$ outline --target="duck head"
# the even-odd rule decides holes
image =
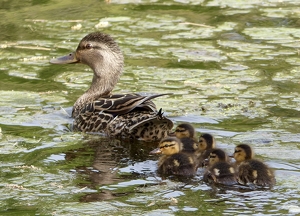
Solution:
[[[163,139],[162,139],[159,144],[157,149],[155,149],[149,153],[152,154],[157,154],[168,155],[166,156],[172,155],[178,153],[183,149],[183,145],[179,139],[174,137],[168,137]]]
[[[79,104],[87,103],[100,96],[110,94],[114,87],[117,83],[123,70],[124,60],[123,55],[118,45],[110,35],[99,32],[95,32],[89,34],[82,39],[79,44],[75,52],[73,52],[65,56],[50,60],[50,63],[55,64],[59,64],[82,63],[88,65],[92,69],[94,74],[91,86],[86,92],[86,93],[79,98],[74,105],[75,110]]]
[[[183,138],[187,137],[192,138],[194,137],[195,131],[194,127],[191,125],[187,123],[181,123],[183,124],[179,124],[176,128],[174,133],[176,137],[180,139]]]
[[[203,134],[199,137],[199,141],[198,146],[195,146],[195,148],[197,148],[199,152],[202,152],[206,150],[215,148],[215,141],[214,137],[210,134]]]
[[[239,163],[246,160],[252,159],[254,155],[252,148],[249,145],[245,144],[241,144],[235,147],[234,155],[233,156],[237,163]]]
[[[210,166],[211,166],[218,162],[223,161],[223,162],[227,161],[227,156],[225,152],[223,150],[219,149],[215,149],[213,150],[212,150],[209,156],[209,160],[208,162]]]

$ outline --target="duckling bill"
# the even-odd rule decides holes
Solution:
[[[50,60],[51,64],[59,64],[82,63],[88,65],[93,71],[93,78],[90,88],[81,96],[77,100],[73,106],[72,117],[74,118],[73,129],[78,131],[89,132],[96,132],[105,133],[109,136],[120,137],[150,141],[159,140],[167,136],[173,126],[172,121],[164,116],[162,111],[157,109],[152,100],[153,99],[167,94],[158,94],[150,96],[144,96],[132,93],[123,95],[121,94],[112,94],[113,89],[117,83],[123,71],[124,61],[123,55],[118,45],[110,35],[99,32],[94,32],[84,37],[80,42],[75,52],[73,52],[65,56]]]

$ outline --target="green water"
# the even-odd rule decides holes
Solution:
[[[166,1],[152,0],[145,1],[127,0],[106,2],[98,0],[78,1],[25,0],[0,1],[0,159],[0,215],[209,215],[294,215],[300,213],[300,158],[299,102],[300,64],[299,54],[300,40],[299,19],[299,0],[251,0],[209,0],[205,1],[187,0]],[[157,145],[152,143],[110,141],[101,136],[73,133],[69,129],[72,120],[69,116],[72,104],[89,86],[92,76],[91,70],[83,65],[50,65],[48,60],[75,50],[81,38],[92,31],[101,31],[111,34],[118,42],[125,56],[125,70],[114,92],[121,93],[133,92],[140,93],[174,93],[173,95],[155,99],[155,103],[176,123],[188,122],[194,125],[198,133],[209,132],[215,136],[218,146],[231,153],[235,145],[246,142],[254,147],[257,156],[275,169],[277,184],[272,190],[247,190],[213,187],[200,181],[201,171],[196,179],[188,184],[172,181],[162,183],[155,173],[156,158],[147,154]]]

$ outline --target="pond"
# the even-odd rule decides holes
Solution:
[[[1,160],[0,171],[0,215],[7,215],[231,215],[295,215],[300,213],[300,144],[300,61],[299,57],[300,39],[300,2],[296,0],[205,0],[107,0],[67,1],[49,0],[25,0],[21,2],[13,0],[0,2],[1,25],[0,40],[0,154]],[[157,158],[148,154],[158,143],[109,139],[103,136],[72,132],[69,127],[72,122],[70,115],[72,104],[89,87],[92,77],[92,71],[85,65],[50,65],[49,60],[75,50],[82,37],[94,31],[101,31],[112,35],[121,47],[125,58],[124,73],[113,92],[118,93],[174,93],[157,99],[153,100],[176,125],[183,122],[192,123],[198,134],[206,132],[215,135],[218,146],[231,154],[235,146],[241,143],[248,143],[254,148],[257,158],[265,161],[275,171],[277,183],[271,190],[257,190],[217,187],[206,184],[201,180],[201,173],[190,182],[186,183],[170,180],[162,181],[155,173]]]

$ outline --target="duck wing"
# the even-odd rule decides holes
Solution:
[[[151,101],[151,99],[162,96],[167,95],[171,95],[169,94],[157,94],[149,96],[144,96],[137,94],[116,94],[114,95],[103,96],[85,106],[84,106],[80,113],[92,112],[97,112],[99,113],[104,112],[109,113],[115,116],[125,114],[135,109],[143,110],[147,111],[151,111],[155,112],[156,108],[155,104]]]
[[[136,94],[128,94],[126,95],[116,95],[104,96],[95,101],[84,106],[81,110],[79,114],[75,115],[73,111],[74,120],[73,127],[74,131],[91,132],[103,132],[109,136],[114,137],[125,137],[135,139],[141,139],[146,141],[159,140],[167,135],[173,126],[173,122],[169,119],[163,116],[163,112],[161,110],[157,111],[155,105],[150,99],[169,94],[159,94],[148,96],[143,96]]]
[[[108,134],[111,136],[118,136],[120,135],[124,137],[129,137],[135,139],[142,139],[146,141],[156,140],[160,140],[162,137],[166,137],[168,133],[173,127],[173,122],[169,119],[163,116],[162,108],[157,112],[142,111],[140,112],[130,112],[123,115],[119,115],[116,117],[107,125],[106,132]]]

